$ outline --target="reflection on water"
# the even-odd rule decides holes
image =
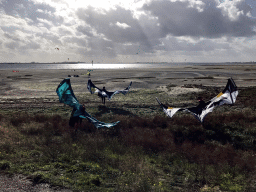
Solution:
[[[12,64],[0,64],[0,69],[9,69],[13,70],[20,69],[115,69],[134,68],[153,68],[166,67],[170,67],[177,64],[170,63],[158,64],[112,64],[89,64],[85,63],[71,64],[31,64],[29,63],[25,64],[21,64],[16,63]]]
[[[13,64],[0,64],[0,70],[6,70],[11,69],[9,70],[26,69],[112,69],[139,68],[143,69],[143,68],[147,69],[148,68],[166,68],[176,66],[183,66],[194,65],[192,66],[199,65],[219,65],[220,63],[152,63],[148,63],[142,64],[144,63],[128,64],[91,64],[86,63],[70,64],[65,63],[61,64],[34,64],[30,63],[24,64],[15,63]],[[231,62],[229,65],[233,65]],[[223,64],[228,64],[226,63],[221,63]]]

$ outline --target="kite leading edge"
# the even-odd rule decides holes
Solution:
[[[237,87],[233,79],[231,78],[229,78],[227,83],[225,89],[221,92],[215,97],[209,101],[205,103],[205,107],[200,104],[198,106],[189,108],[175,108],[169,107],[161,103],[157,97],[156,99],[158,103],[159,103],[166,115],[170,117],[170,118],[178,111],[185,111],[191,113],[202,123],[203,123],[204,119],[208,113],[212,112],[215,107],[218,106],[225,104],[234,104],[236,100],[238,94]]]

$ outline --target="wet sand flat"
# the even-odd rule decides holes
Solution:
[[[100,88],[105,86],[107,90],[112,91],[118,89],[122,89],[128,86],[131,81],[133,82],[132,89],[157,89],[171,84],[177,87],[176,89],[185,85],[192,84],[201,84],[205,86],[225,86],[228,78],[232,76],[238,87],[243,87],[254,86],[256,82],[256,66],[252,65],[237,65],[233,66],[222,65],[214,66],[187,66],[181,67],[161,68],[139,69],[92,69],[90,78],[94,84]],[[50,70],[43,69],[39,70],[19,70],[19,72],[14,72],[11,70],[1,70],[0,73],[1,86],[0,90],[1,100],[12,98],[53,98],[57,99],[56,90],[59,83],[65,78],[70,78],[74,92],[78,92],[89,93],[86,87],[88,79],[87,70],[84,69],[80,70]],[[74,75],[79,75],[79,77],[74,77]]]

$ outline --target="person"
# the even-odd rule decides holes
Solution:
[[[101,92],[98,93],[98,96],[101,97],[103,105],[104,104],[105,105],[106,92],[105,86],[104,86]],[[103,93],[104,91],[105,93],[105,94]]]
[[[199,105],[196,107],[203,109],[206,107],[206,103],[203,101],[202,97],[198,97]]]
[[[198,114],[199,116],[201,114],[203,109],[205,108],[207,104],[203,101],[202,97],[198,97],[199,104],[195,107],[192,107],[188,109],[194,113]]]
[[[102,98],[102,102],[105,106],[105,98],[106,98],[104,94]],[[103,91],[106,93],[105,85],[102,90]]]
[[[199,103],[197,107],[196,108],[196,112],[197,114],[201,114],[203,109],[205,108],[207,104],[205,103],[201,96],[199,98],[198,96],[198,101]]]
[[[76,108],[73,108],[73,110],[71,114],[71,116],[69,122],[69,126],[75,129],[72,130],[74,130],[74,134],[76,134],[78,129],[78,122],[80,127],[82,123],[82,118],[81,118],[78,116],[74,116],[74,115],[77,110]],[[84,112],[85,114],[85,105],[83,105],[85,104],[81,105],[79,110],[83,116]]]

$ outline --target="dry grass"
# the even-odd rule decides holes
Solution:
[[[68,118],[62,115],[39,113],[35,114],[27,113],[1,113],[0,118],[1,122],[0,126],[0,169],[12,173],[22,173],[29,176],[35,183],[46,182],[71,188],[75,190],[92,191],[194,191],[219,189],[223,191],[254,191],[256,156],[255,140],[256,132],[256,114],[254,110],[254,103],[250,106],[245,103],[254,95],[255,88],[246,90],[242,90],[236,106],[222,106],[206,117],[203,127],[192,115],[180,113],[170,119],[165,117],[163,113],[140,116],[136,113],[118,114],[98,114],[97,118],[102,121],[121,121],[118,125],[111,129],[97,130],[89,121],[84,120],[75,137],[72,129],[68,128]],[[202,93],[208,96],[215,93],[211,93]]]

